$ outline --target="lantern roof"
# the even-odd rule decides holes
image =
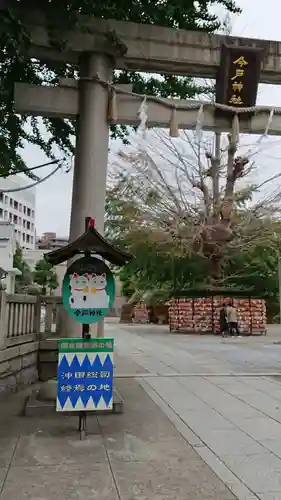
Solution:
[[[44,256],[47,261],[54,266],[69,260],[78,254],[93,254],[98,255],[107,261],[117,266],[122,266],[131,261],[134,257],[130,254],[122,251],[111,244],[95,229],[95,223],[93,218],[86,218],[86,229],[84,233],[74,241],[63,247],[47,253]]]

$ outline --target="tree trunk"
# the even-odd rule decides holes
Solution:
[[[223,267],[222,264],[223,264],[223,260],[221,255],[213,255],[210,259],[210,283],[217,286],[221,284]]]
[[[215,155],[212,159],[212,173],[213,195],[213,214],[214,224],[217,224],[219,222],[220,212],[220,202],[219,179],[220,163],[221,159],[220,157],[221,133],[215,133]]]
[[[222,205],[222,210],[223,218],[222,216],[223,223],[228,223],[230,219],[231,214],[233,207],[233,199],[235,179],[234,176],[234,157],[237,149],[237,145],[232,143],[232,139],[230,136],[229,140],[228,153],[227,175],[226,182],[225,193]]]

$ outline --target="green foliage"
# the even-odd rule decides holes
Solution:
[[[36,263],[33,275],[34,282],[42,287],[42,292],[45,296],[48,288],[51,292],[58,287],[58,282],[57,275],[51,264],[47,262],[43,257]]]
[[[274,322],[274,318],[279,312],[279,293],[278,270],[278,264],[280,244],[278,241],[273,242],[269,240],[267,246],[256,245],[246,253],[238,253],[229,264],[227,272],[230,277],[228,281],[228,286],[238,285],[243,288],[252,287],[259,293],[264,293],[268,294],[267,305],[268,322]]]
[[[20,293],[26,290],[28,286],[32,285],[32,274],[31,270],[29,266],[23,258],[23,253],[22,248],[18,245],[17,245],[15,253],[13,257],[13,267],[17,268],[21,273],[21,275],[15,277],[15,289],[16,293]]]
[[[173,290],[196,287],[202,285],[206,282],[207,268],[207,262],[195,255],[191,256],[181,257],[173,256],[173,249],[162,251],[154,245],[148,244],[145,240],[145,234],[142,242],[128,247],[134,256],[133,261],[122,268],[119,276],[122,283],[122,291],[125,296],[130,297],[137,291],[141,292],[144,298],[147,303],[156,302],[160,300],[162,302],[168,300]]]
[[[129,248],[135,256],[134,260],[122,268],[119,276],[122,283],[122,292],[127,298],[132,297],[136,291],[141,292],[142,296],[146,302],[167,300],[174,289],[198,288],[208,284],[208,261],[195,255],[180,258],[172,256],[172,251],[164,253],[157,247],[148,244],[144,241]],[[268,307],[270,316],[274,316],[278,311],[278,252],[269,245],[267,248],[256,246],[250,251],[246,253],[237,253],[224,270],[224,288],[254,289],[257,294],[268,293]]]
[[[15,82],[25,82],[37,84],[56,84],[60,76],[73,77],[77,72],[77,67],[64,62],[38,61],[29,57],[29,48],[32,41],[28,25],[34,9],[40,8],[47,18],[47,26],[55,49],[62,50],[66,41],[61,38],[61,33],[66,29],[70,30],[76,28],[85,29],[78,23],[77,12],[97,17],[153,24],[191,30],[203,30],[212,33],[222,25],[216,15],[210,13],[210,8],[215,4],[219,4],[232,13],[240,12],[233,0],[200,0],[196,3],[191,0],[166,0],[157,2],[153,0],[129,1],[108,0],[104,1],[76,0],[42,0],[38,3],[31,0],[19,0],[1,13],[0,62],[0,137],[1,173],[6,175],[13,170],[26,171],[27,167],[20,153],[26,141],[38,146],[45,152],[48,157],[52,158],[53,146],[57,146],[65,152],[73,152],[72,137],[75,131],[75,122],[53,118],[44,118],[43,122],[49,135],[44,137],[39,126],[42,120],[16,115],[13,110],[13,87]],[[134,91],[146,94],[153,94],[165,97],[170,96],[185,98],[194,96],[205,91],[204,87],[195,85],[192,79],[173,76],[164,76],[159,79],[125,71],[115,75],[115,82],[132,82]],[[112,137],[126,137],[126,128],[114,126],[112,130]],[[108,34],[115,43],[114,34]]]

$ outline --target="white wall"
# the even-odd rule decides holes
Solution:
[[[0,265],[3,269],[7,270],[13,268],[13,256],[15,252],[16,247],[16,243],[14,229],[13,225],[1,222],[0,223]]]
[[[15,289],[15,276],[19,271],[13,268],[13,258],[16,248],[16,243],[14,227],[13,225],[6,222],[0,221],[0,266],[3,270],[7,272],[7,277],[1,281],[6,287],[7,293],[14,293]]]

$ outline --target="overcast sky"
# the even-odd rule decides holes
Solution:
[[[59,172],[49,180],[37,187],[36,226],[38,235],[46,231],[53,231],[62,236],[68,235],[69,227],[72,181],[72,173],[67,173]],[[272,40],[281,40],[280,29],[280,21],[278,13],[280,9],[280,0],[267,0],[266,4],[261,0],[238,0],[238,4],[242,9],[243,13],[239,16],[233,19],[232,32],[233,35],[260,38]],[[266,147],[259,162],[262,170],[270,168],[271,172],[276,172],[280,170],[281,146],[281,139],[275,138],[274,144],[271,137],[270,143],[273,146]],[[259,85],[258,104],[281,106],[281,86]],[[24,151],[24,156],[29,166],[34,166],[44,162],[46,158],[37,148],[27,145]],[[51,170],[43,169],[41,175],[46,174]],[[253,144],[256,140],[253,136],[249,139]]]

